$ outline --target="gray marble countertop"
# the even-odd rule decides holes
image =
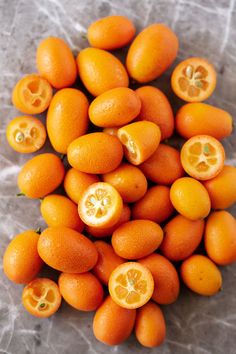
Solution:
[[[0,0],[0,70],[1,74],[0,85],[0,210],[0,259],[9,240],[16,234],[29,228],[45,227],[39,212],[39,202],[15,197],[17,192],[16,179],[20,167],[29,157],[15,153],[6,143],[5,130],[7,123],[19,113],[11,106],[11,90],[17,80],[24,74],[35,72],[35,53],[37,45],[42,38],[53,35],[62,37],[69,43],[75,54],[88,43],[82,35],[90,23],[100,17],[112,14],[124,14],[131,18],[139,30],[146,25],[156,22],[165,22],[176,32],[180,40],[180,48],[177,61],[190,56],[205,56],[214,64],[218,72],[218,86],[209,102],[227,110],[236,118],[236,6],[234,0],[77,0]],[[64,303],[57,314],[45,321],[30,316],[21,306],[21,295],[22,287],[11,284],[4,276],[0,264],[0,354],[89,354],[115,353],[128,354],[132,353],[193,354],[236,354],[236,265],[222,269],[223,279],[223,291],[211,298],[199,297],[182,286],[181,295],[176,303],[163,308],[167,323],[167,338],[165,344],[159,348],[151,350],[140,347],[132,336],[126,343],[116,347],[108,347],[96,341],[91,330],[92,313],[88,314],[74,310]],[[175,109],[180,104],[171,92],[168,78],[170,70],[163,77],[155,81],[154,85],[163,89],[168,95]],[[236,164],[235,134],[224,143],[230,163]]]

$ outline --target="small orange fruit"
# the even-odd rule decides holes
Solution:
[[[104,294],[102,285],[99,281],[94,275],[89,272],[86,272],[81,274],[74,274],[62,273],[59,278],[58,283],[60,292],[65,301],[70,305],[76,309],[82,311],[94,311],[101,304]]]
[[[130,164],[126,163],[122,163],[121,165],[111,172],[103,175],[102,178],[103,181],[108,183],[115,187],[120,194],[124,202],[132,203],[138,200],[143,197],[147,190],[147,182],[146,178],[142,172],[136,167]]]
[[[122,146],[117,137],[105,133],[99,132],[95,132],[80,137],[75,140],[69,145],[68,150],[68,160],[72,167],[86,173],[101,174],[113,171],[114,169],[118,167],[123,157],[123,150]]]
[[[211,204],[213,209],[224,209],[228,208],[233,205],[236,201],[236,168],[233,166],[225,165],[220,173],[215,177],[209,180],[203,182],[204,187],[206,188],[209,194],[211,200]]]
[[[38,252],[43,261],[51,267],[62,272],[71,273],[83,273],[88,271],[94,267],[98,258],[98,253],[93,243],[88,238],[76,231],[60,225],[60,227],[49,227],[43,231],[39,238],[38,245]]]
[[[21,283],[25,284],[29,282],[37,275],[41,268],[43,264],[43,262],[38,253],[37,249],[37,245],[39,236],[34,230],[29,230],[17,235],[16,235],[10,243],[5,251],[3,259],[3,269],[6,276],[12,281],[16,283]]]
[[[164,232],[164,238],[162,243],[160,249],[164,256],[173,261],[179,261],[184,259],[190,256],[195,250],[199,245],[202,239],[203,234],[204,230],[204,220],[197,220],[193,221],[188,219],[181,215],[177,215],[170,221],[166,224],[163,230]]]
[[[154,80],[166,71],[176,58],[178,49],[178,39],[174,32],[170,28],[163,24],[152,24],[139,33],[132,43],[129,49],[126,60],[126,65],[130,76],[137,81],[141,83],[145,83]]]
[[[173,205],[176,210],[182,215],[191,220],[196,220],[204,218],[208,215],[210,211],[211,205],[210,199],[207,191],[202,184],[198,181],[192,178],[188,177],[184,177],[176,180],[172,185],[170,191],[170,198]]]
[[[64,183],[64,188],[66,192],[69,197],[74,203],[78,204],[81,197],[84,192],[90,185],[94,183],[99,182],[99,177],[93,174],[89,174],[79,171],[74,168],[70,168],[67,172],[65,176]]]
[[[195,57],[191,57],[179,63],[175,68],[172,74],[171,79],[171,85],[174,92],[177,96],[185,101],[190,102],[200,102],[206,100],[213,92],[216,86],[216,72],[212,64],[209,63],[206,59],[202,58]]]
[[[207,220],[204,239],[205,243],[205,248],[208,255],[216,264],[221,265],[227,265],[236,262],[236,220],[231,214],[226,211],[219,211],[211,213]]]
[[[135,122],[130,124],[123,127],[118,130],[118,137],[124,146],[125,150],[125,155],[128,161],[135,165],[139,165],[150,157],[154,153],[158,146],[160,142],[161,134],[160,130],[158,126],[152,122],[146,121],[141,121],[139,122]]]
[[[114,302],[110,296],[108,296],[96,312],[93,321],[93,332],[96,339],[105,344],[110,345],[116,345],[120,344],[127,339],[130,335],[133,329],[135,321],[136,314],[136,310],[128,309],[122,307],[118,305]]]
[[[123,87],[118,87],[105,92],[94,99],[89,108],[89,117],[93,124],[100,127],[118,127],[126,124],[136,118],[140,111],[141,107],[141,102],[138,96],[134,91],[129,88]]]
[[[154,290],[152,296],[153,300],[160,304],[170,304],[176,301],[179,295],[180,286],[178,274],[175,268],[171,262],[160,254],[154,253],[144,258],[140,260],[139,259],[139,263],[148,268],[152,274],[154,281]]]
[[[71,86],[75,82],[77,74],[77,70],[75,60],[71,51],[67,44],[63,39],[55,37],[48,37],[42,41],[39,45],[37,49],[36,62],[37,60],[37,68],[41,76],[47,79],[50,84],[55,88],[59,89]]]
[[[151,272],[147,268],[140,264],[136,262],[127,262],[118,266],[111,274],[108,285],[109,292],[113,300],[120,306],[129,309],[135,309],[140,307],[147,303],[150,299],[152,295],[154,288],[154,283],[153,278]]]
[[[160,184],[169,185],[173,183],[177,179],[184,176],[184,170],[181,164],[180,158],[180,154],[178,150],[170,146],[164,144],[160,144],[152,156],[139,166],[145,175],[147,179],[151,180],[153,182]]]
[[[87,130],[89,121],[88,116],[88,108],[89,104],[87,99],[85,95],[79,90],[71,88],[66,88],[57,92],[54,96],[50,104],[47,114],[47,120],[46,120],[48,136],[53,147],[56,151],[63,154],[67,154],[67,149],[70,143],[74,140],[80,136],[85,134]]]
[[[44,318],[50,317],[52,315],[58,310],[61,304],[61,295],[58,288],[57,284],[53,281],[49,279],[45,278],[37,278],[29,283],[23,290],[22,297],[22,301],[23,305],[28,312],[32,315],[37,317]]]
[[[158,305],[150,301],[141,308],[137,310],[137,314],[135,324],[135,333],[136,337],[140,344],[146,347],[151,348],[158,346],[162,344],[165,338],[166,334],[166,328],[165,319],[161,309]]]
[[[120,218],[122,213],[123,205],[122,199],[120,195],[114,187],[107,183],[102,182],[98,182],[93,184],[89,186],[83,194],[79,202],[78,209],[79,214],[84,223],[89,226],[102,227],[110,227],[114,225],[118,222]]]
[[[170,217],[174,210],[173,206],[170,200],[170,189],[166,186],[152,186],[147,192],[142,199],[138,201],[133,205],[132,212],[133,219],[145,219],[153,221],[157,223],[161,223]]]
[[[46,140],[46,130],[43,124],[39,119],[29,116],[20,116],[15,118],[9,122],[6,130],[6,134],[7,140],[10,146],[16,151],[20,153],[31,153],[37,151],[42,148]]]
[[[224,149],[221,143],[216,139],[208,135],[197,135],[189,139],[182,147],[180,156],[182,165],[184,169],[190,176],[195,178],[199,180],[207,180],[212,178],[219,174],[223,168],[224,164],[225,154]]]
[[[81,80],[86,88],[93,96],[97,96],[108,90],[118,87],[129,87],[129,80],[128,75],[125,68],[121,62],[115,56],[108,52],[100,49],[94,48],[87,48],[80,51],[77,58],[77,62],[79,74]]]
[[[191,256],[184,261],[183,262],[180,269],[180,273],[183,281],[188,288],[197,293],[204,296],[211,296],[217,293],[221,289],[222,283],[222,277],[220,271],[214,263],[210,259],[205,256],[196,254]]]
[[[121,127],[107,127],[109,128],[104,128],[103,131],[105,133],[113,136],[117,136],[118,132],[118,129]]]
[[[146,256],[150,254],[156,250],[160,245],[163,239],[163,232],[160,226],[152,221],[148,220],[134,220],[125,223],[118,227],[114,232],[112,236],[112,245],[115,251],[120,257],[133,260],[141,258]]]
[[[59,226],[63,226],[68,227],[77,231],[82,232],[84,228],[84,225],[80,218],[78,214],[77,205],[68,198],[64,196],[55,194],[52,194],[47,196],[42,200],[40,209],[43,218],[48,226],[53,227]]]
[[[117,228],[117,227],[126,222],[130,220],[131,215],[131,211],[128,205],[127,204],[123,204],[123,207],[122,212],[120,218],[116,224],[114,226],[102,228],[100,227],[86,226],[86,231],[91,235],[94,237],[98,238],[102,238],[111,236],[113,233]]]
[[[211,105],[203,103],[189,103],[182,106],[178,111],[176,115],[176,129],[179,134],[184,138],[188,139],[196,135],[209,135],[215,138],[220,140],[228,136],[232,133],[233,125],[233,120],[231,115],[227,112],[221,109]],[[211,118],[214,117],[214,119]]]
[[[103,241],[96,241],[94,244],[97,249],[98,253],[98,260],[95,266],[92,271],[103,284],[107,285],[111,274],[114,269],[121,264],[125,262],[125,260],[117,255],[114,251],[111,245]]]
[[[36,156],[27,162],[22,168],[18,176],[18,186],[21,192],[25,194],[28,198],[39,198],[43,197],[52,192],[60,185],[64,177],[65,171],[63,164],[59,157],[51,153],[45,153]]]
[[[94,47],[106,50],[113,50],[127,45],[132,40],[134,36],[136,31],[134,26],[131,20],[124,16],[108,16],[98,20],[94,22],[89,26],[87,35],[89,43],[92,47]]]
[[[44,78],[36,74],[27,75],[18,81],[13,90],[12,95],[12,100],[13,104],[17,109],[26,114],[38,114],[44,112],[48,107],[52,98],[52,88],[48,81]]]
[[[137,120],[144,120],[151,121],[159,126],[161,133],[161,140],[167,139],[173,134],[174,126],[174,117],[172,109],[170,104],[167,98],[163,92],[157,88],[152,86],[142,86],[135,91],[139,97],[141,101],[141,110],[138,116]]]

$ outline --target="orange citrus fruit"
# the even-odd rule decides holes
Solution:
[[[158,146],[160,142],[161,136],[161,132],[159,127],[155,123],[148,121],[141,121],[135,122],[130,124],[123,127],[118,130],[118,137],[124,146],[125,150],[125,155],[128,161],[135,165],[139,165],[150,157],[154,153]]]
[[[58,288],[57,284],[53,281],[49,279],[45,278],[37,278],[29,283],[23,290],[22,297],[22,302],[25,308],[31,315],[42,318],[47,318],[54,314],[59,308],[61,304],[61,295]]]
[[[206,59],[202,58],[195,57],[191,57],[179,63],[175,68],[172,74],[171,79],[171,85],[173,90],[177,96],[185,101],[190,102],[200,102],[207,99],[213,92],[216,86],[216,72],[212,64],[209,63]]]
[[[154,281],[151,272],[144,266],[136,262],[127,262],[118,266],[111,274],[108,285],[109,292],[113,300],[120,306],[129,309],[135,309],[140,307],[147,303],[150,299],[152,295],[154,288]]]
[[[52,88],[48,81],[44,78],[36,74],[31,74],[26,76],[19,80],[13,90],[12,95],[12,100],[13,104],[17,109],[26,114],[38,114],[44,112],[48,107],[52,98]]]
[[[31,153],[37,151],[42,148],[46,140],[46,130],[42,122],[38,119],[34,117],[28,116],[20,116],[15,118],[9,122],[6,130],[6,134],[7,140],[10,146],[16,151],[20,153]]]
[[[195,136],[186,141],[181,150],[181,162],[184,169],[190,176],[195,178],[199,180],[207,180],[212,178],[219,174],[222,169],[224,165],[225,155],[224,149],[221,143],[216,139],[211,136],[205,135],[199,135]]]
[[[102,182],[98,182],[91,185],[86,189],[79,202],[78,209],[79,214],[84,223],[89,226],[102,227],[110,227],[114,225],[118,222],[120,218],[122,213],[123,205],[122,199],[120,195],[114,187],[107,183]]]

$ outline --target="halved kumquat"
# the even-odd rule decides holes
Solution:
[[[202,58],[195,57],[191,57],[179,63],[175,68],[172,74],[171,79],[171,85],[173,90],[177,96],[185,101],[190,102],[200,102],[207,99],[213,92],[216,86],[216,72],[212,64],[209,63],[206,59]]]
[[[199,180],[207,180],[212,178],[219,174],[224,167],[225,153],[224,149],[221,143],[216,139],[208,135],[198,135],[189,139],[183,146],[181,150],[181,162],[184,169],[190,176]]]
[[[45,278],[37,278],[30,282],[24,289],[22,295],[22,301],[25,308],[30,314],[37,317],[46,318],[52,315],[57,311],[60,306],[61,302],[61,295],[58,288],[57,284],[53,281],[49,279]]]
[[[118,266],[112,273],[110,277],[108,285],[110,294],[113,300],[120,306],[129,309],[133,309],[141,307],[149,301],[153,293],[154,287],[154,281],[151,273],[148,268],[136,262],[127,262]]]
[[[86,225],[90,226],[103,227],[110,227],[116,224],[119,220],[121,216],[123,208],[123,203],[122,199],[120,195],[114,187],[107,183],[102,182],[98,182],[89,186],[82,196],[78,206],[78,210],[80,217]]]

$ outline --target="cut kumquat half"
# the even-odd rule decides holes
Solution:
[[[15,107],[22,112],[26,114],[38,114],[44,112],[48,107],[52,98],[53,91],[51,86],[48,81],[44,78],[36,74],[31,74],[26,76],[19,80],[13,90],[12,97],[12,101]]]
[[[160,142],[161,136],[161,132],[159,127],[155,123],[148,121],[142,121],[136,122],[126,125],[119,129],[117,134],[119,139],[124,147],[124,151],[126,159],[131,163],[135,165],[139,165],[150,157],[154,153],[158,146]]]
[[[183,146],[181,150],[181,162],[184,169],[190,176],[199,180],[207,180],[213,178],[224,168],[225,153],[224,149],[221,143],[216,139],[210,136],[206,135],[198,135],[189,139]]]
[[[102,182],[98,182],[89,186],[83,194],[80,201],[78,206],[78,210],[80,217],[86,225],[90,226],[101,227],[110,227],[115,225],[119,220],[121,216],[123,208],[123,203],[122,199],[120,195],[114,187],[107,183]]]
[[[139,263],[135,262],[127,262],[118,266],[112,273],[110,277],[108,286],[110,295],[115,302],[122,307],[129,309],[133,309],[138,308],[142,306],[148,302],[152,296],[154,289],[154,281],[151,273],[149,269]]]
[[[39,150],[44,144],[46,140],[46,130],[42,122],[38,119],[34,117],[28,116],[21,116],[17,117],[10,121],[7,127],[6,134],[7,140],[10,146],[16,151],[22,153],[31,153]]]
[[[25,308],[29,313],[37,317],[46,318],[52,315],[57,311],[60,306],[61,302],[61,295],[58,288],[57,284],[53,281],[49,279],[45,278],[37,278],[29,283],[23,290],[22,297],[22,301]]]
[[[202,58],[192,57],[181,62],[177,65],[172,74],[171,79],[171,85],[173,90],[178,97],[188,102],[200,102],[208,98],[213,92],[215,88],[216,84],[216,72],[212,64],[209,63],[206,59]]]

